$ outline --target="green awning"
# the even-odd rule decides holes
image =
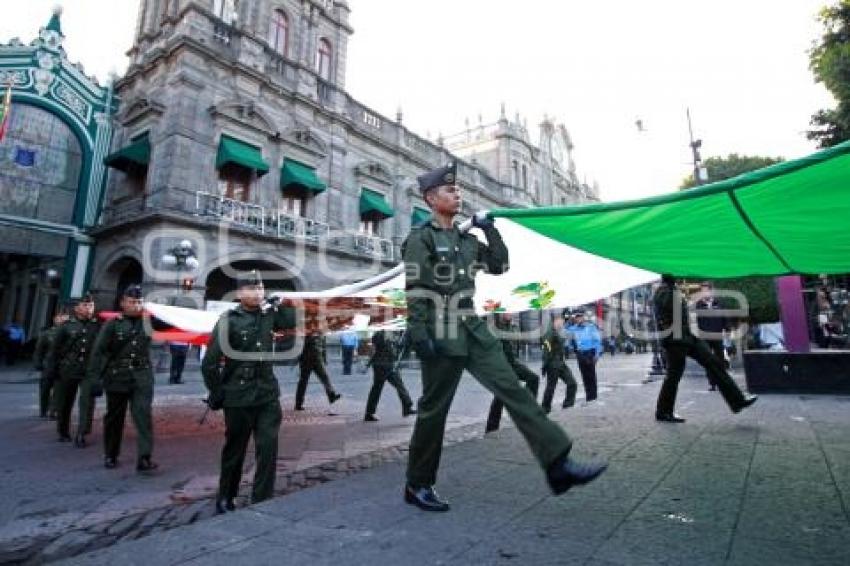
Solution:
[[[838,274],[850,272],[850,232],[847,228],[850,217],[850,141],[800,159],[785,162],[702,187],[635,201],[578,206],[529,209],[503,209],[491,211],[493,217],[503,217],[555,240],[594,254],[658,273],[705,278],[792,274]]]
[[[414,206],[411,216],[411,226],[418,226],[430,221],[431,217],[430,211],[420,208]]]
[[[133,170],[143,169],[148,166],[150,157],[150,143],[147,135],[144,135],[131,142],[130,144],[105,157],[103,161],[105,165],[125,172],[129,172]]]
[[[280,185],[281,189],[291,188],[300,188],[318,194],[325,190],[326,186],[317,176],[314,168],[297,161],[285,158],[281,170]]]
[[[386,218],[394,216],[394,211],[391,206],[387,203],[382,194],[362,187],[360,199],[360,213],[361,217],[367,217],[372,216]]]
[[[258,176],[266,174],[269,170],[268,164],[263,160],[261,150],[256,147],[222,134],[218,149],[215,167],[219,169],[228,164],[235,164],[256,171]]]

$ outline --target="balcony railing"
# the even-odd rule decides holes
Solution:
[[[278,237],[288,237],[318,241],[327,237],[331,229],[328,224],[316,220],[290,215],[279,211],[275,220],[276,226],[276,232]]]
[[[264,207],[204,192],[196,192],[196,213],[202,216],[213,217],[229,221],[235,224],[261,232],[265,232],[265,211]]]
[[[389,260],[393,260],[393,246],[391,240],[386,239],[375,236],[363,234],[354,234],[354,248],[362,253],[383,259]]]

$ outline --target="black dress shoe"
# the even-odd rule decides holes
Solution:
[[[329,395],[329,403],[332,404],[334,403],[341,398],[341,394],[337,393],[338,392],[334,392]]]
[[[541,406],[541,407],[545,414],[547,414],[551,413],[551,407],[547,406]]]
[[[299,405],[298,405],[293,409],[296,411],[303,411],[305,410],[303,406]]]
[[[415,409],[411,407],[405,407],[404,409],[403,407],[402,415],[403,417],[407,417],[412,415],[416,415],[418,411]]]
[[[547,477],[550,487],[554,494],[558,495],[565,492],[574,486],[588,483],[594,480],[607,469],[607,463],[591,462],[580,462],[567,456],[563,456],[550,466],[547,472]]]
[[[104,467],[108,469],[113,469],[117,467],[118,463],[117,458],[110,457],[106,456],[104,460]]]
[[[564,409],[569,408],[574,406],[575,402],[573,400],[572,402],[564,401],[564,402],[562,405],[562,409]]]
[[[368,414],[364,416],[364,421],[369,422],[376,422],[380,420],[378,417],[373,414]]]
[[[406,484],[404,492],[404,498],[406,503],[415,505],[421,509],[428,511],[443,512],[450,510],[448,502],[440,499],[433,487],[429,487],[415,488]]]
[[[70,436],[71,435],[61,435],[58,437],[58,441],[61,442],[69,442],[72,440]]]
[[[731,410],[737,414],[742,410],[752,405],[757,401],[758,397],[757,395],[746,394],[742,402]]]
[[[85,440],[85,435],[81,434],[77,434],[74,440],[74,446],[77,448],[85,448],[87,445],[86,438]]]
[[[682,423],[686,422],[686,419],[680,416],[675,413],[656,413],[656,420],[660,422],[675,423]]]
[[[151,460],[150,456],[143,456],[138,459],[136,470],[140,473],[150,473],[158,468],[158,464]]]
[[[216,499],[215,506],[217,514],[223,514],[230,511],[235,511],[236,507],[233,498],[225,498],[221,497]]]

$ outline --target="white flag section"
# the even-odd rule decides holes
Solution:
[[[571,307],[586,304],[632,287],[648,283],[659,278],[657,274],[639,269],[585,252],[549,238],[504,218],[497,220],[497,226],[509,251],[510,271],[498,276],[479,273],[476,280],[475,308],[480,313],[491,311],[510,312]],[[295,292],[276,292],[272,296],[300,301],[323,300],[347,297],[361,299],[364,307],[377,304],[403,305],[405,284],[404,267],[400,265],[392,269],[367,280],[321,291]],[[146,309],[154,316],[179,329],[196,333],[210,333],[221,312],[209,312],[150,303],[146,303]],[[359,313],[353,312],[352,327],[361,330],[391,327],[396,329],[403,323],[399,320],[384,321],[379,324],[372,324]],[[473,230],[477,237],[484,239],[479,230]]]

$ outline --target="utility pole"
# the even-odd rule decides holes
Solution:
[[[692,151],[693,163],[693,175],[694,181],[697,186],[702,185],[707,178],[706,170],[702,166],[701,156],[700,155],[699,150],[702,144],[702,139],[694,139],[692,124],[689,108],[686,108],[686,112],[689,131],[690,144],[689,144]]]

